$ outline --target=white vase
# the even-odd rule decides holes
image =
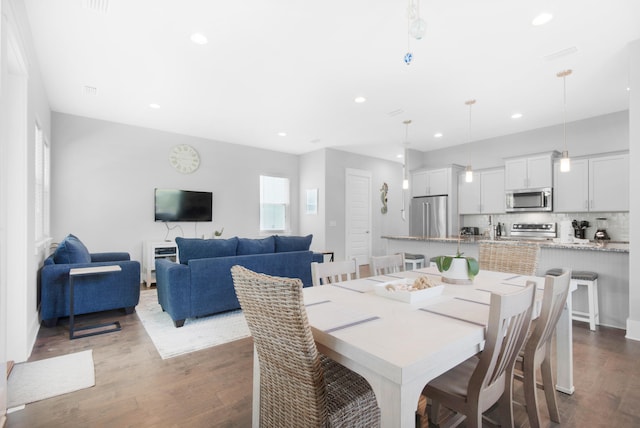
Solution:
[[[442,271],[442,281],[446,283],[459,284],[471,284],[473,280],[469,279],[468,270],[467,260],[464,258],[453,258],[450,268],[446,271]]]

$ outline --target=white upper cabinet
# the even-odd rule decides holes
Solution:
[[[570,171],[566,172],[560,172],[560,160],[554,162],[553,210],[557,212],[579,212],[588,211],[589,203],[589,161],[585,159],[576,160],[572,159]]]
[[[451,179],[450,179],[452,172],[451,168],[443,168],[441,169],[420,171],[412,173],[411,193],[413,197],[436,195],[444,195],[450,193],[449,186],[450,188]]]
[[[629,211],[629,163],[628,154],[592,157],[588,159],[571,160],[571,170],[567,172],[559,172],[559,162],[554,162],[554,211],[558,212],[617,211]]]
[[[590,159],[589,170],[589,211],[629,211],[629,158],[628,154],[605,156]]]
[[[539,155],[505,160],[505,190],[513,190],[535,188],[552,187],[553,183],[553,161],[554,153],[550,153]]]
[[[481,177],[482,177],[481,188],[481,203],[482,213],[505,213],[505,173],[504,169],[496,169],[498,170],[483,171]]]
[[[458,206],[460,214],[505,213],[505,204],[504,169],[495,169],[497,170],[475,171],[472,183],[465,182],[465,173],[460,173],[458,181]]]

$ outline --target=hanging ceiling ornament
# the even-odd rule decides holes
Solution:
[[[407,12],[408,33],[407,48],[407,52],[404,56],[404,61],[406,65],[410,65],[414,56],[411,51],[410,42],[412,37],[417,40],[421,40],[425,36],[427,24],[420,16],[420,0],[409,0]]]

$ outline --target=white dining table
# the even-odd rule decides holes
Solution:
[[[536,282],[537,295],[534,316],[538,317],[544,286],[544,278],[485,271],[481,271],[470,285],[446,284],[439,289],[440,293],[412,303],[391,299],[381,288],[391,282],[402,282],[405,277],[411,281],[420,276],[426,276],[437,284],[442,279],[436,268],[427,268],[353,280],[322,286],[304,288],[304,303],[318,350],[363,376],[371,385],[381,410],[382,427],[415,427],[415,413],[421,392],[426,383],[482,350],[486,324],[488,320],[490,293],[511,293],[525,286],[527,279]],[[557,369],[557,389],[566,393],[573,393],[571,314],[570,297],[557,327],[556,365]],[[254,351],[253,426],[257,427],[259,423],[259,365]]]

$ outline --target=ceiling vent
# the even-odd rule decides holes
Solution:
[[[391,111],[387,113],[389,117],[394,117],[404,113],[404,110],[400,109],[396,109],[396,110]]]
[[[109,0],[83,0],[83,8],[95,11],[104,14],[108,13],[109,4]]]
[[[573,46],[568,48],[567,48],[547,55],[542,58],[546,60],[547,61],[552,61],[575,53],[578,51],[577,47]]]
[[[83,94],[87,96],[96,96],[97,94],[97,89],[96,87],[88,86],[84,86],[83,89]]]

